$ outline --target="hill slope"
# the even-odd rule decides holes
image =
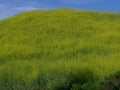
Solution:
[[[113,75],[120,70],[120,15],[112,13],[104,13],[89,11],[84,11],[68,9],[56,9],[58,10],[42,11],[36,11],[26,12],[19,14],[7,19],[0,21],[0,87],[3,90],[78,90],[81,88],[85,90],[88,90],[89,86],[89,81],[100,82],[99,78],[100,79],[104,80],[104,78]],[[92,82],[91,86],[91,90],[95,89],[93,82]],[[79,89],[74,89],[78,87]]]

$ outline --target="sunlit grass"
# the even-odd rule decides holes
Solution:
[[[102,80],[104,81],[106,77],[113,75],[119,71],[120,71],[120,23],[120,14],[88,11],[84,11],[68,9],[56,9],[58,10],[38,11],[40,10],[30,12],[26,12],[19,14],[7,19],[0,21],[0,89],[5,90],[71,90],[79,90],[74,88],[75,84],[82,85],[82,88],[86,88],[92,90],[94,89],[89,87],[88,82],[94,83]]]

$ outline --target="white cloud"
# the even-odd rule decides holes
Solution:
[[[71,4],[75,5],[73,4],[77,5],[82,4],[91,3],[99,1],[103,1],[101,0],[59,0],[62,2],[67,4]]]
[[[28,6],[24,7],[16,7],[15,10],[20,11],[27,11],[32,10],[41,9],[36,7],[30,6],[26,7]]]

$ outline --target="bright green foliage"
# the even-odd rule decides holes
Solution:
[[[44,11],[40,10],[22,13],[1,21],[0,22],[0,90],[94,90],[97,85],[95,83],[100,81],[107,77],[111,76],[120,70],[120,15],[113,13],[96,12],[90,11],[84,11],[69,9],[57,9],[55,10],[48,10]]]

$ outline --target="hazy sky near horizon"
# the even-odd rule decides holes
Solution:
[[[24,12],[22,11],[27,11],[39,9],[47,9],[62,8],[74,8],[81,9],[90,10],[105,11],[120,12],[120,0],[0,0],[0,19],[3,19],[13,15],[17,13]]]

